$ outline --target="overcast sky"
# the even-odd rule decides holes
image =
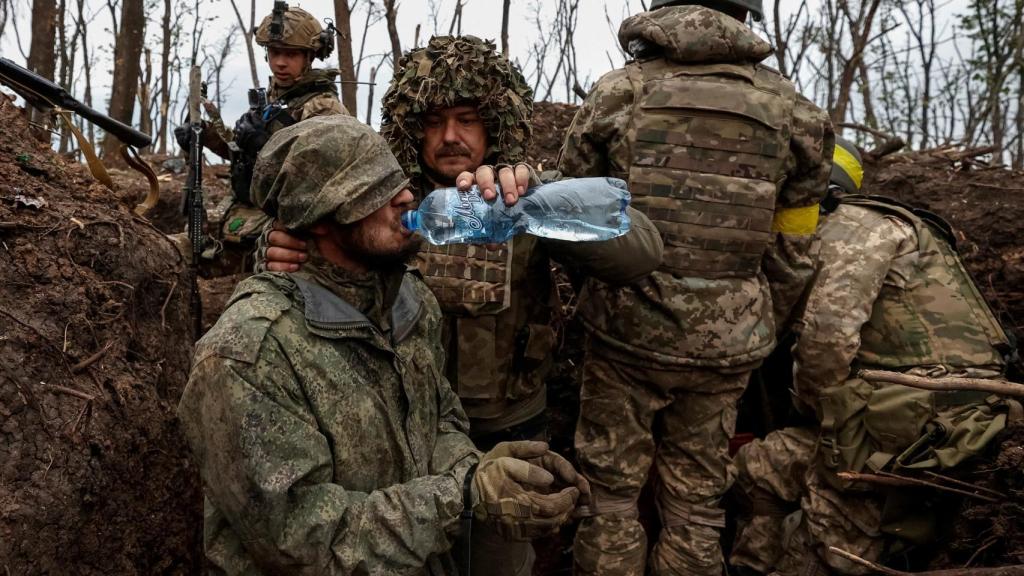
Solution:
[[[622,63],[614,32],[622,18],[633,10],[640,11],[640,0],[583,0],[578,20],[577,63],[581,82],[588,85],[605,72]],[[412,48],[417,24],[421,27],[419,44],[423,45],[432,34],[447,35],[456,0],[399,0],[398,24],[403,50]],[[105,110],[111,82],[111,20],[106,3],[99,0],[86,0],[86,19],[90,19],[89,44],[99,51],[92,76],[95,108]],[[538,8],[545,22],[554,19],[556,0],[512,0],[510,17],[510,53],[530,77],[535,67],[530,60],[531,44],[539,37],[534,20]],[[247,108],[246,90],[251,87],[248,59],[240,33],[225,67],[221,83],[232,88],[225,91],[223,115],[229,125]],[[463,0],[462,32],[493,40],[500,50],[501,0]],[[238,23],[229,0],[201,0],[201,13],[207,18],[201,44],[211,52]],[[23,64],[29,48],[31,0],[14,0],[17,31],[9,23],[0,39],[0,54]],[[365,46],[366,58],[360,70],[360,81],[368,81],[371,67],[377,65],[391,49],[384,20],[370,27]],[[150,0],[148,6],[147,46],[153,50],[154,68],[159,65],[161,3]],[[389,58],[375,77],[373,124],[379,125],[379,102],[392,76]],[[368,0],[356,0],[356,11],[352,17],[353,49],[357,56],[362,38]],[[333,3],[325,0],[289,2],[305,9],[320,19],[333,18]],[[256,46],[256,58],[261,83],[265,86],[270,73],[264,58],[263,48]],[[365,119],[369,85],[359,85],[359,118]],[[262,17],[273,9],[273,0],[256,0],[257,25]],[[182,53],[187,59],[191,46],[189,18]],[[551,93],[551,101],[567,101],[564,88]],[[337,67],[336,52],[324,63],[317,61],[316,66]],[[81,98],[84,86],[80,78],[75,85],[75,95]],[[239,7],[248,23],[248,3],[242,0]],[[193,2],[175,0],[176,8]]]
[[[587,87],[604,73],[623,62],[615,34],[623,17],[641,10],[641,0],[581,0],[576,34],[577,62],[581,84]],[[535,20],[539,9],[541,21],[548,25],[554,18],[558,0],[512,0],[510,19],[510,52],[532,85],[536,66],[531,60],[531,46],[540,36]],[[110,89],[112,39],[110,13],[105,0],[85,0],[90,44],[96,58],[93,70],[94,107],[104,112]],[[456,0],[398,0],[398,26],[403,49],[412,48],[417,24],[421,27],[418,44],[423,46],[433,33],[447,34]],[[235,31],[238,36],[233,51],[226,62],[222,82],[225,88],[223,116],[229,127],[247,108],[246,90],[251,87],[248,61],[241,34]],[[366,57],[360,71],[360,81],[368,81],[372,66],[385,62],[375,79],[374,100],[370,123],[379,126],[379,103],[391,79],[390,46],[385,23],[382,19],[370,27],[364,50]],[[500,50],[501,0],[462,0],[464,4],[461,32],[493,40]],[[206,26],[200,45],[211,53],[238,24],[230,0],[198,0]],[[0,54],[23,64],[29,45],[31,0],[13,0],[17,32],[9,22],[0,38]],[[153,66],[158,69],[160,44],[163,32],[160,28],[162,4],[159,0],[147,0],[149,21],[146,33],[146,45],[153,50]],[[348,0],[356,5],[352,19],[353,51],[358,55],[369,0]],[[955,14],[963,9],[968,0],[946,0],[940,3],[941,38],[948,36]],[[308,10],[319,19],[333,18],[333,2],[326,0],[304,0],[290,3]],[[184,39],[180,47],[182,57],[187,60],[192,44],[190,36],[193,19],[185,18]],[[266,85],[269,74],[262,47],[255,47],[260,82]],[[369,85],[359,85],[358,117],[365,120]],[[257,23],[272,10],[273,0],[255,0]],[[908,32],[898,27],[892,35],[895,46],[902,46]],[[566,101],[570,97],[560,85],[549,97],[554,101]],[[84,90],[81,64],[73,93],[80,98]],[[783,15],[799,6],[799,0],[781,0]],[[197,0],[174,0],[175,11],[193,5]],[[954,49],[953,45],[941,41],[939,56]],[[317,62],[317,66],[338,66],[335,53],[325,63]],[[243,15],[248,23],[248,2],[239,0]],[[185,91],[180,89],[171,95],[182,103]],[[810,0],[809,5],[815,12],[820,2],[833,0]],[[535,97],[542,100],[545,95],[542,89]],[[382,0],[371,0],[379,8]],[[553,56],[547,69],[553,69]]]

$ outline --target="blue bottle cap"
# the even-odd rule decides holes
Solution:
[[[411,231],[415,231],[419,230],[421,225],[419,212],[415,210],[409,210],[401,214],[401,224],[407,229]]]

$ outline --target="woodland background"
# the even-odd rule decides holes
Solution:
[[[753,25],[777,50],[772,64],[794,80],[803,93],[828,111],[836,123],[854,131],[846,133],[867,148],[897,147],[901,142],[916,150],[958,145],[992,154],[992,159],[1017,169],[1024,167],[1024,0],[766,0],[764,20]],[[198,61],[229,126],[245,108],[245,89],[266,84],[263,50],[252,42],[252,31],[273,5],[267,0],[0,0],[0,46],[4,55],[61,84],[82,101],[157,137],[150,153],[174,153],[170,130],[181,120],[188,66]],[[646,8],[647,1],[541,0],[336,0],[298,3],[319,18],[331,18],[338,28],[338,47],[325,64],[341,69],[341,93],[346,107],[370,124],[378,124],[380,101],[400,52],[424,44],[432,34],[465,33],[490,38],[523,69],[538,101],[579,102],[600,75],[626,61],[614,37],[622,18]],[[62,132],[53,141],[59,152],[69,152],[75,142]],[[97,129],[86,123],[81,128],[92,139],[104,140]],[[113,151],[113,139],[102,146]]]

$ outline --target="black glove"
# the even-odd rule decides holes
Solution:
[[[240,149],[246,154],[255,157],[256,154],[269,139],[269,135],[265,121],[263,120],[262,111],[250,110],[241,116],[237,122],[234,130],[235,142]]]
[[[192,135],[190,126],[187,123],[174,128],[173,132],[176,141],[180,147],[184,152],[188,153],[190,149],[191,135]]]

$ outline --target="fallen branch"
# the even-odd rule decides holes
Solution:
[[[871,570],[875,573],[893,576],[1024,576],[1024,565],[1018,565],[988,568],[962,568],[917,572],[909,572],[901,571],[882,566],[862,558],[844,550],[830,546],[828,552],[834,554]]]
[[[958,485],[966,489],[986,492],[991,495],[998,498],[1004,498],[1008,497],[1002,493],[992,489],[972,484],[952,477],[939,474],[931,471],[926,470],[922,472],[937,481],[943,481]]]
[[[1024,397],[1024,385],[1016,383],[989,379],[975,378],[949,377],[931,378],[882,370],[860,370],[857,374],[859,378],[875,382],[884,382],[904,385],[916,388],[939,391],[973,390],[1018,397]]]
[[[1018,187],[1002,186],[990,184],[976,183],[969,183],[968,185],[972,187],[1001,190],[1008,191],[1024,191],[1024,187]]]
[[[48,387],[53,391],[76,397],[88,401],[94,400],[93,396],[83,392],[70,388],[54,384],[49,384]]]
[[[900,139],[898,137],[874,128],[858,123],[839,123],[838,126],[864,132],[872,135],[881,141],[887,141]]]
[[[73,374],[77,374],[96,362],[107,353],[114,343],[113,341],[109,341],[104,347],[89,357],[71,367],[71,371]]]
[[[177,286],[177,280],[174,280],[170,287],[167,295],[161,307],[160,313],[161,321],[161,328],[164,329],[166,328],[166,317],[165,315],[166,309]]]
[[[999,499],[956,488],[949,487],[929,481],[884,472],[879,474],[848,472],[840,472],[836,475],[843,480],[864,482],[878,485],[900,487],[922,486],[958,494],[990,502],[999,502]]]

